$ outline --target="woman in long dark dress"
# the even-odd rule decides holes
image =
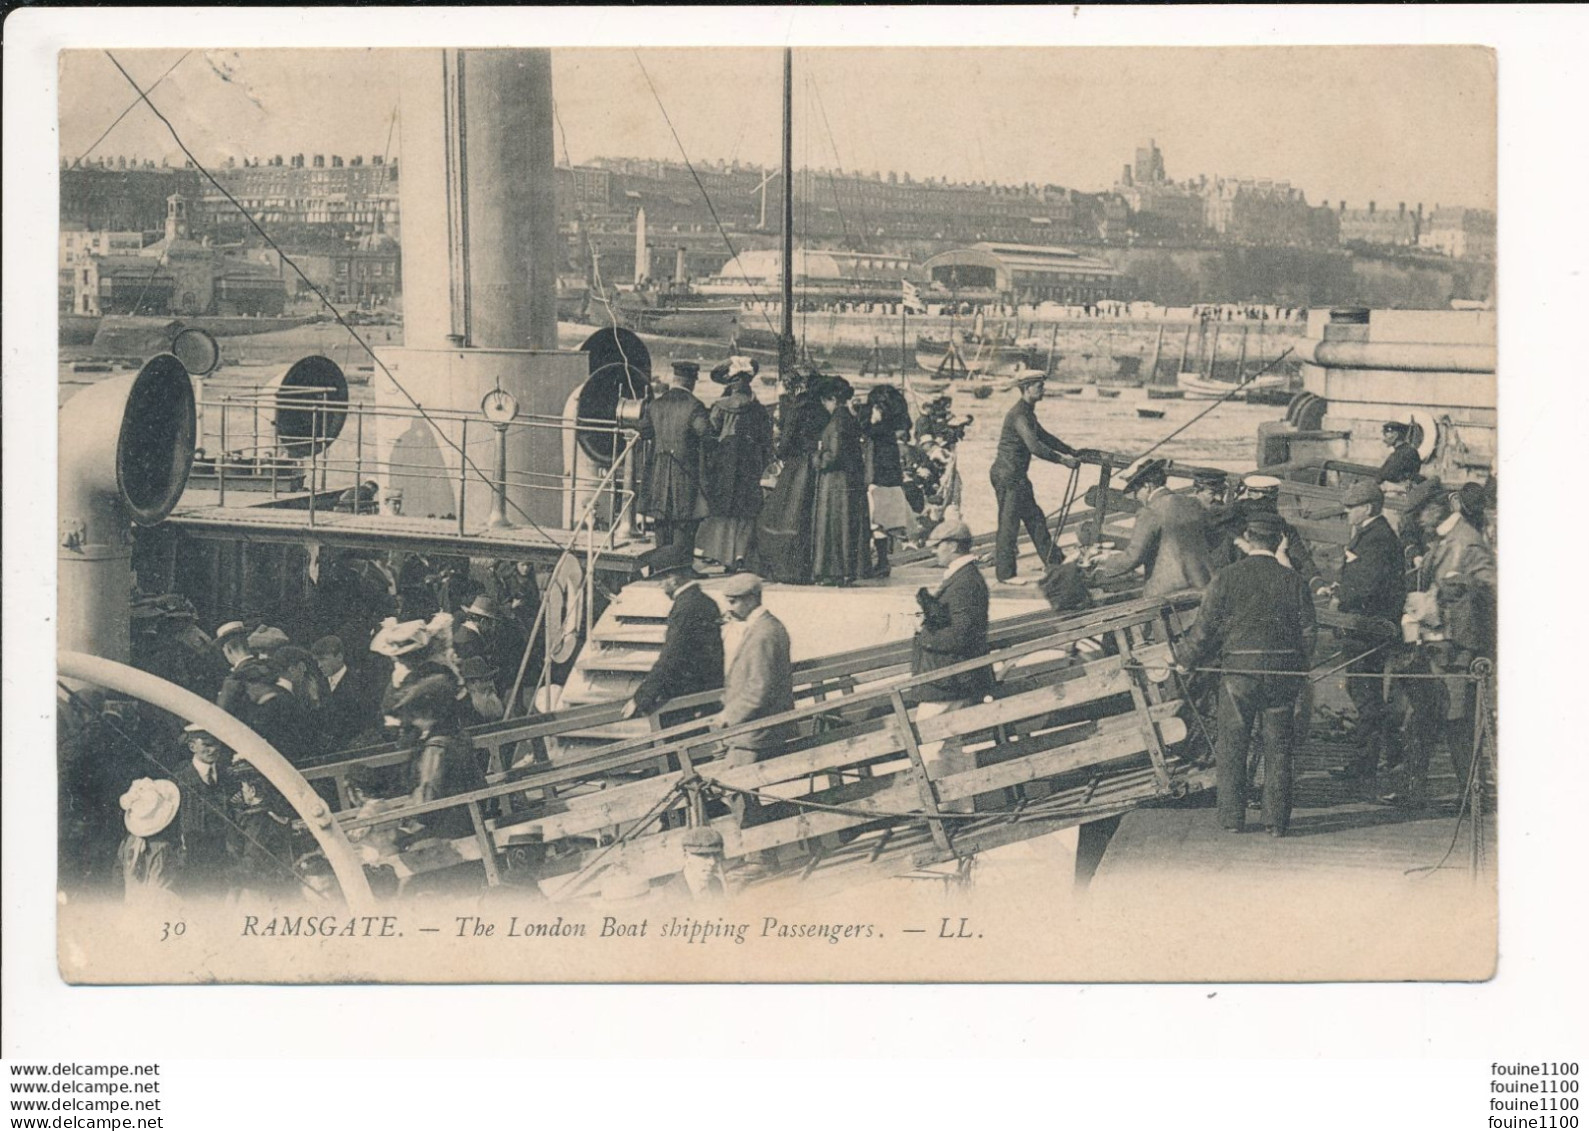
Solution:
[[[711,433],[716,439],[704,485],[710,512],[699,529],[697,547],[706,558],[721,563],[731,571],[744,567],[752,551],[758,516],[763,508],[762,476],[773,455],[773,430],[771,413],[755,398],[751,383],[758,369],[753,359],[735,357],[712,371],[711,378],[725,386],[723,393],[711,407],[709,417]]]
[[[818,582],[833,585],[849,585],[866,573],[869,556],[869,520],[866,476],[861,427],[848,407],[853,389],[842,377],[827,378],[817,392],[830,416],[819,440],[817,459],[818,472],[814,513],[813,573]]]
[[[774,452],[783,463],[775,486],[767,497],[757,522],[755,553],[757,571],[764,579],[805,585],[812,580],[813,512],[816,483],[815,456],[829,413],[814,396],[803,375],[790,379],[790,398],[780,406],[780,430]]]

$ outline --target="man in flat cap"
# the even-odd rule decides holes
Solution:
[[[1410,441],[1412,425],[1395,421],[1386,421],[1382,427],[1382,440],[1391,451],[1376,474],[1375,481],[1379,483],[1414,484],[1422,480],[1421,470],[1422,460],[1417,447]]]
[[[1122,557],[1101,569],[1101,577],[1118,577],[1142,566],[1145,574],[1143,597],[1154,597],[1189,589],[1202,589],[1212,578],[1215,568],[1210,549],[1211,536],[1207,515],[1197,499],[1171,492],[1167,486],[1167,463],[1163,460],[1148,460],[1126,479],[1123,490],[1145,495],[1143,508],[1137,514],[1130,544]]]
[[[716,602],[701,590],[689,546],[679,542],[649,551],[640,557],[640,569],[645,579],[657,579],[672,602],[662,649],[652,668],[624,708],[623,717],[650,714],[662,704],[678,697],[723,687],[724,663],[720,612]],[[703,709],[693,708],[685,712],[662,717],[663,726],[701,716]]]
[[[697,527],[710,511],[701,486],[706,454],[712,438],[708,411],[692,392],[700,366],[693,362],[675,362],[669,386],[661,395],[645,403],[638,427],[640,438],[651,443],[652,457],[646,484],[645,513],[654,520],[658,547],[682,543],[693,553]]]
[[[1394,637],[1370,631],[1371,622],[1380,622],[1393,633],[1405,600],[1406,585],[1400,540],[1383,513],[1384,493],[1376,483],[1361,480],[1348,488],[1343,497],[1350,529],[1340,579],[1335,587],[1338,610],[1362,618],[1363,631],[1341,633],[1340,646],[1351,656],[1359,657],[1345,668],[1346,687],[1357,714],[1357,757],[1338,775],[1352,779],[1371,779],[1377,774],[1382,755],[1387,770],[1401,762],[1400,736],[1390,720],[1382,679]]]
[[[762,582],[756,575],[743,573],[731,576],[721,590],[727,602],[729,620],[724,629],[726,663],[723,711],[713,723],[719,729],[733,728],[757,719],[793,711],[794,705],[790,639],[784,624],[762,604]],[[775,754],[794,732],[788,723],[729,737],[723,765],[728,768],[751,764]],[[728,803],[743,825],[748,799],[735,794]]]
[[[920,589],[917,596],[922,610],[922,624],[915,636],[912,659],[912,674],[922,674],[988,655],[989,592],[971,549],[972,535],[963,522],[941,524],[928,540],[945,575],[934,590]],[[916,718],[925,719],[980,701],[993,690],[994,679],[991,667],[985,665],[917,687],[914,695],[920,702]],[[925,763],[938,763],[939,773],[962,768],[958,743],[924,743],[920,750]],[[955,803],[950,807],[969,812],[970,803]]]
[[[683,858],[681,871],[663,889],[663,897],[710,901],[724,899],[730,894],[723,873],[724,839],[721,833],[707,825],[688,829],[683,836]]]
[[[1261,732],[1265,759],[1262,813],[1271,835],[1285,836],[1291,815],[1292,761],[1296,707],[1310,662],[1316,626],[1311,589],[1297,573],[1275,560],[1284,531],[1278,516],[1260,512],[1249,517],[1243,536],[1248,556],[1216,573],[1206,592],[1197,621],[1176,649],[1176,667],[1185,673],[1214,658],[1220,668],[1235,670],[1221,675],[1216,750],[1217,809],[1220,826],[1234,832],[1244,831],[1246,819],[1247,757],[1255,727]]]
[[[1041,371],[1025,370],[1014,378],[1020,394],[1005,416],[989,476],[997,499],[998,519],[994,571],[999,582],[1021,585],[1029,580],[1016,578],[1019,530],[1024,525],[1041,561],[1049,561],[1051,540],[1046,515],[1036,501],[1028,474],[1032,457],[1076,467],[1075,450],[1041,427],[1036,418],[1035,406],[1045,395],[1045,376]]]

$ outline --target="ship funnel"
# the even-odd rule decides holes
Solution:
[[[194,455],[196,412],[190,376],[180,360],[171,354],[159,354],[146,363],[136,375],[105,380],[82,391],[64,404],[59,412],[58,646],[124,661],[130,649],[131,524],[152,525],[163,520],[182,497]]]
[[[284,451],[290,458],[307,458],[325,449],[338,437],[344,424],[349,397],[348,384],[343,370],[334,362],[324,356],[312,355],[299,360],[266,386],[267,397],[275,406],[274,430]]]

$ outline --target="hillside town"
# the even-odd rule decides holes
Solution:
[[[1454,298],[1488,299],[1495,248],[1495,216],[1490,210],[1429,202],[1317,201],[1287,181],[1205,175],[1174,180],[1157,143],[1150,140],[1123,166],[1114,186],[1094,193],[1057,185],[970,182],[822,168],[798,168],[792,178],[807,282],[843,281],[838,300],[898,295],[900,281],[931,284],[933,257],[969,248],[1066,249],[1084,257],[1103,286],[1076,292],[1076,301],[1325,303],[1361,263],[1444,277]],[[99,157],[61,169],[60,311],[73,314],[280,315],[317,305],[310,285],[360,311],[400,311],[402,286],[399,158],[386,156],[298,155],[228,160],[210,173],[129,156]],[[559,164],[555,176],[561,278],[575,291],[600,281],[717,282],[716,292],[748,301],[774,269],[783,183],[777,172],[747,163],[599,158],[581,165]],[[246,207],[303,270],[304,278],[286,270],[227,196]],[[649,237],[645,262],[636,261],[637,222]],[[1291,290],[1281,293],[1267,279],[1285,274]]]

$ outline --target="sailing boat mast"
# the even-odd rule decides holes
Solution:
[[[793,321],[793,193],[792,170],[792,48],[785,48],[783,63],[783,100],[782,145],[783,187],[781,279],[782,316],[778,347],[779,378],[786,378],[793,371],[795,356]]]

